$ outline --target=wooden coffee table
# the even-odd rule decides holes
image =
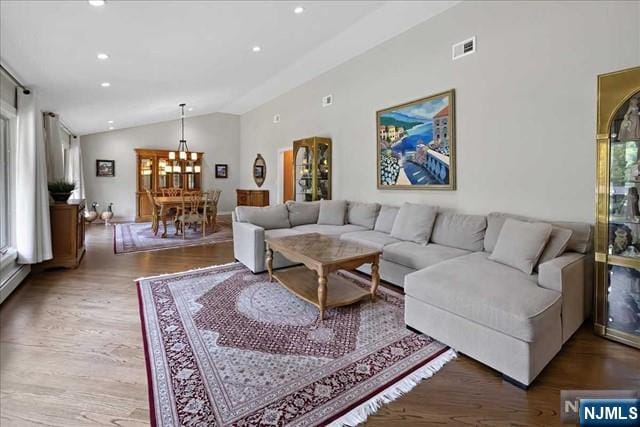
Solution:
[[[373,301],[380,281],[379,272],[379,262],[380,250],[316,233],[312,233],[276,238],[266,238],[267,250],[267,255],[266,259],[270,282],[274,278],[288,290],[319,308],[320,320],[323,320],[326,308],[348,305],[368,297]],[[371,263],[371,289],[367,291],[337,275],[329,275],[338,269],[352,270],[366,263]],[[304,264],[304,266],[295,267],[273,273],[273,251],[277,251],[291,261]]]

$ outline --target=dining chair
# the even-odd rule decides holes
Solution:
[[[152,223],[151,227],[155,237],[157,235],[159,228],[159,223],[160,219],[159,212],[160,208],[157,204],[153,195],[149,189],[145,189],[152,211],[151,216],[152,214]]]
[[[171,188],[162,188],[161,191],[163,197],[172,197],[181,196],[182,194],[182,188],[177,187],[173,187]]]
[[[204,206],[203,213],[205,220],[205,224],[203,227],[203,236],[205,235],[204,230],[208,224],[211,224],[211,232],[215,234],[215,230],[217,219],[217,207],[219,199],[221,194],[221,190],[211,190],[211,191],[204,193]]]
[[[182,198],[181,211],[177,218],[179,226],[179,230],[182,234],[182,238],[185,239],[185,224],[192,226],[197,230],[197,224],[201,224],[204,229],[205,222],[204,215],[200,213],[200,211],[203,201],[203,195],[201,191],[195,191],[193,192],[182,192]]]

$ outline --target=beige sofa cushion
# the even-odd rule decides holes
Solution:
[[[275,229],[265,230],[265,239],[272,238],[289,237],[287,236],[299,235],[303,233],[293,228],[283,228],[281,229]]]
[[[324,225],[344,225],[345,223],[347,207],[347,202],[343,200],[321,200],[320,203],[319,215],[317,223]]]
[[[581,253],[586,253],[590,251],[592,246],[592,238],[593,228],[589,223],[573,222],[548,222],[557,227],[573,230],[573,233],[567,245],[566,250]],[[502,226],[507,218],[513,218],[521,221],[536,222],[546,222],[523,216],[509,214],[505,213],[494,212],[487,215],[487,227],[484,242],[484,249],[488,252],[492,252],[496,242]]]
[[[369,203],[351,202],[348,204],[347,215],[347,223],[365,227],[371,231],[374,227],[380,206],[378,203]]]
[[[318,222],[320,203],[319,201],[313,202],[302,202],[288,201],[286,204],[289,214],[289,220],[292,226],[308,224],[314,224]]]
[[[263,228],[266,230],[284,228],[289,228],[290,226],[287,207],[283,204],[273,205],[275,206],[261,207],[238,206],[235,210],[238,222],[247,222]]]
[[[437,207],[424,204],[417,204],[405,203],[401,206],[390,233],[392,237],[402,240],[409,241],[421,244],[426,244],[430,238],[437,213]]]
[[[451,247],[435,244],[422,245],[411,242],[400,242],[384,246],[382,258],[387,261],[402,265],[414,269],[420,269],[425,268],[449,259],[469,254],[469,251]]]
[[[390,233],[399,210],[399,207],[394,206],[382,205],[378,214],[375,224],[374,230],[379,232]]]
[[[533,223],[520,221],[509,218],[505,222],[499,235],[498,240],[489,259],[518,269],[528,275],[532,273],[548,241],[552,231],[552,225],[544,223]]]
[[[550,237],[539,259],[538,264],[540,264],[554,259],[560,256],[564,253],[573,234],[572,230],[555,226],[553,226]]]
[[[337,236],[345,233],[357,231],[364,231],[367,229],[364,227],[350,224],[344,225],[337,225],[315,224],[308,224],[294,227],[293,229],[302,233],[318,233],[326,235]]]
[[[470,215],[447,212],[439,212],[436,218],[431,238],[432,242],[439,244],[467,250],[472,251],[482,251],[484,246],[484,235],[487,224],[486,217],[478,215]]]
[[[383,247],[390,244],[401,242],[401,241],[390,236],[389,234],[371,230],[361,231],[349,232],[341,235],[341,240],[349,241],[382,250]]]
[[[405,276],[405,293],[416,299],[518,339],[529,342],[535,341],[549,330],[560,328],[561,293],[540,287],[536,282],[537,276],[527,276],[518,270],[488,259],[489,254],[482,252],[476,252],[465,256],[455,258]]]

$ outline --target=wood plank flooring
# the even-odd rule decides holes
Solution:
[[[112,247],[112,228],[94,224],[88,227],[86,255],[79,269],[49,271],[32,274],[0,307],[0,426],[147,426],[149,419],[144,359],[134,278],[178,271],[234,261],[232,243],[149,252],[114,255]],[[640,387],[640,351],[596,337],[585,325],[568,343],[527,392],[502,381],[498,373],[462,355],[403,397],[383,408],[368,420],[368,426],[432,425],[438,424],[481,425],[559,425],[559,394],[561,389],[622,388]]]

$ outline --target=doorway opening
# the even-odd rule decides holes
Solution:
[[[283,203],[289,200],[294,200],[293,153],[292,148],[286,147],[288,148],[281,148],[278,152],[278,179],[277,184],[278,202]]]

